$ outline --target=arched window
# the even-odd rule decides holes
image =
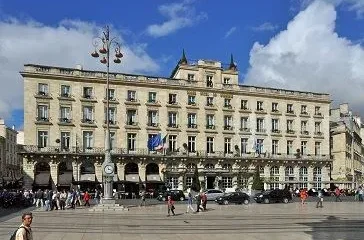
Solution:
[[[194,163],[188,163],[186,166],[187,171],[195,171],[196,167],[196,164]]]
[[[294,181],[294,170],[292,166],[287,166],[285,169],[285,181]]]
[[[275,166],[274,166],[270,168],[270,181],[271,181],[270,185],[270,189],[274,189],[279,188],[279,167]]]
[[[308,172],[307,167],[303,166],[299,169],[299,187],[302,188],[307,188],[308,186]]]
[[[280,175],[279,174],[279,168],[277,166],[273,166],[272,168],[271,166],[270,172],[270,176]]]
[[[205,165],[204,168],[204,169],[209,170],[216,168],[215,167],[213,164],[209,163]]]
[[[314,180],[313,187],[318,190],[322,188],[322,168],[320,167],[315,167],[313,170],[313,182]]]
[[[227,163],[228,164],[224,164],[222,167],[223,170],[232,170],[232,165]]]
[[[146,172],[147,176],[149,174],[159,174],[159,166],[155,163],[149,163],[146,167]]]
[[[135,163],[129,163],[125,165],[125,174],[135,174],[139,173],[138,165]]]

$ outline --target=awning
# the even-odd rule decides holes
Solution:
[[[139,174],[126,174],[125,177],[125,181],[128,182],[140,182],[140,179]]]
[[[72,182],[73,176],[73,172],[64,172],[63,174],[59,175],[58,180],[58,185],[70,185]]]
[[[95,174],[81,174],[80,177],[80,181],[85,182],[95,182],[96,177]]]
[[[35,184],[37,185],[44,186],[48,186],[50,181],[50,173],[48,172],[44,173],[39,173],[35,175]]]
[[[147,182],[161,182],[161,178],[159,174],[148,174],[147,177]]]

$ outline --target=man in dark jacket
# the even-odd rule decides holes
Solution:
[[[199,212],[200,207],[201,203],[201,196],[199,193],[196,197],[196,206],[197,204],[196,208],[196,212]]]

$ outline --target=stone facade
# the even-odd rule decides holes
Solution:
[[[332,173],[333,182],[343,188],[355,188],[364,183],[364,158],[363,131],[363,125],[360,117],[354,115],[347,104],[340,104],[339,108],[335,109],[331,109],[330,113],[331,135],[331,153],[334,159]]]
[[[21,162],[20,162],[17,154],[18,150],[17,145],[17,132],[14,127],[12,128],[6,126],[4,120],[5,119],[0,119],[0,183],[5,184],[19,180],[21,176]]]
[[[110,127],[112,143],[112,157],[117,167],[117,182],[124,183],[136,182],[140,185],[150,182],[167,182],[170,188],[185,189],[191,182],[194,170],[197,166],[202,185],[207,188],[224,188],[247,187],[251,185],[253,173],[258,166],[265,183],[265,188],[282,188],[287,185],[294,187],[325,187],[329,180],[329,171],[332,161],[329,155],[329,95],[325,94],[239,85],[236,65],[231,61],[230,66],[225,69],[219,61],[200,60],[196,62],[189,62],[183,56],[169,78],[116,73],[110,73]],[[74,182],[81,182],[86,174],[96,182],[102,182],[101,164],[103,160],[104,148],[106,92],[105,80],[106,74],[102,72],[34,65],[26,65],[22,73],[24,80],[24,114],[25,144],[23,153],[24,171],[27,177],[26,186],[30,187],[38,173],[50,171],[50,185],[58,186],[57,167],[45,166],[39,171],[34,168],[37,163],[44,162],[62,166],[64,173],[66,162],[72,163],[67,171],[72,172]],[[160,133],[163,139],[163,151],[150,151],[147,147],[148,139]]]

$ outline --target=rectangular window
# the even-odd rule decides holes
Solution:
[[[321,133],[321,123],[319,122],[315,122],[315,134],[317,134]]]
[[[257,101],[257,109],[255,110],[259,111],[263,111],[263,102],[261,101]]]
[[[128,133],[127,135],[128,147],[128,151],[135,151],[136,149],[136,134],[134,133]]]
[[[148,102],[151,103],[156,103],[156,101],[157,93],[155,92],[149,92],[148,95]]]
[[[209,75],[207,76],[206,77],[206,86],[209,87],[213,87],[213,76]]]
[[[213,106],[214,102],[213,104],[213,99],[215,98],[212,97],[207,97],[206,100],[207,100],[206,103],[207,106]]]
[[[188,74],[187,78],[189,82],[190,81],[194,81],[195,79],[195,75],[193,74]]]
[[[307,141],[301,141],[301,154],[306,155],[307,153]]]
[[[194,113],[188,113],[188,128],[197,128],[197,121],[196,114]]]
[[[289,133],[293,133],[293,120],[287,120],[287,132]]]
[[[230,79],[231,78],[224,78],[223,80],[223,84],[227,85],[231,84]]]
[[[231,144],[231,138],[224,138],[224,152],[225,154],[232,153]]]
[[[224,130],[232,130],[233,128],[232,123],[233,125],[233,121],[232,116],[224,116]]]
[[[241,138],[241,154],[246,154],[247,152],[248,139],[246,138]]]
[[[71,118],[71,107],[67,106],[60,106],[60,122],[70,122]]]
[[[112,124],[116,124],[116,108],[114,107],[109,107],[109,123]],[[106,108],[104,109],[105,115],[105,120],[104,122],[106,125],[107,121]]]
[[[93,148],[94,144],[93,137],[93,132],[91,131],[83,131],[83,144],[84,150]]]
[[[293,104],[287,104],[287,113],[294,113],[293,106]]]
[[[38,131],[38,147],[43,148],[48,146],[48,131]]]
[[[206,141],[207,145],[207,149],[206,147],[207,153],[214,153],[214,138],[212,137],[207,137]]]
[[[193,181],[193,177],[186,177],[186,186],[187,188],[192,186]]]
[[[188,152],[192,152],[192,153],[196,152],[196,136],[188,136]]]
[[[108,96],[105,96],[105,99],[107,99],[107,97],[112,101],[116,99],[115,90],[116,89],[109,89],[108,94]]]
[[[130,101],[135,102],[137,98],[136,97],[136,91],[132,90],[128,90],[127,93],[127,101]]]
[[[177,113],[175,112],[168,112],[168,126],[173,128],[177,127]]]
[[[321,142],[315,142],[315,155],[317,156],[321,155]]]
[[[48,84],[39,83],[38,86],[38,94],[40,95],[47,96],[49,93]]]
[[[175,135],[169,135],[168,137],[169,149],[170,151],[175,152],[177,149],[177,136]]]
[[[83,97],[87,99],[89,99],[93,98],[93,88],[91,87],[84,87],[83,90]]]
[[[264,125],[264,119],[262,118],[257,118],[256,125],[256,131],[259,132],[265,132]]]
[[[293,141],[289,140],[287,142],[287,155],[293,155]]]
[[[241,117],[240,126],[241,130],[243,131],[247,131],[249,127],[248,124],[248,117]]]
[[[71,94],[70,87],[69,85],[61,85],[61,96],[64,97],[70,97]]]
[[[93,117],[93,107],[91,106],[83,106],[83,122],[85,122],[89,123],[93,122],[94,118]]]
[[[279,131],[279,119],[272,119],[272,132],[274,132],[278,133]]]
[[[37,106],[38,110],[37,108],[38,113],[38,117],[37,120],[40,121],[49,121],[48,112],[48,105],[39,105]]]
[[[307,126],[307,121],[301,121],[301,134],[308,135]]]
[[[224,107],[227,108],[232,108],[231,103],[231,99],[227,98],[225,98],[224,101]]]
[[[158,125],[158,112],[154,110],[152,111],[148,111],[148,126],[157,127]]]
[[[223,189],[230,188],[232,188],[232,177],[222,177],[221,180],[221,184]]]
[[[243,110],[247,110],[248,108],[248,100],[241,100],[241,109]]]
[[[169,99],[168,103],[171,104],[177,104],[177,95],[175,94],[169,94]]]
[[[190,95],[188,97],[188,105],[196,105],[196,96]]]
[[[274,102],[272,104],[272,112],[278,112],[278,103]]]
[[[166,181],[168,185],[169,188],[172,189],[178,189],[178,177],[167,177]]]
[[[60,138],[61,148],[63,150],[68,150],[70,147],[70,132],[61,132],[61,140]]]
[[[315,106],[315,115],[321,115],[321,111],[319,106]]]
[[[272,140],[272,154],[274,155],[278,154],[278,151],[279,147],[278,149],[279,145],[278,147],[279,141],[277,140]]]
[[[264,139],[257,139],[256,145],[257,143],[256,149],[256,153],[260,154],[264,153]]]
[[[301,114],[307,114],[307,106],[305,105],[301,105]]]
[[[214,115],[209,114],[209,115],[206,116],[206,128],[209,129],[214,129],[215,125],[215,120]]]
[[[135,125],[137,124],[136,115],[136,110],[129,110],[131,109],[127,110],[127,125]]]

